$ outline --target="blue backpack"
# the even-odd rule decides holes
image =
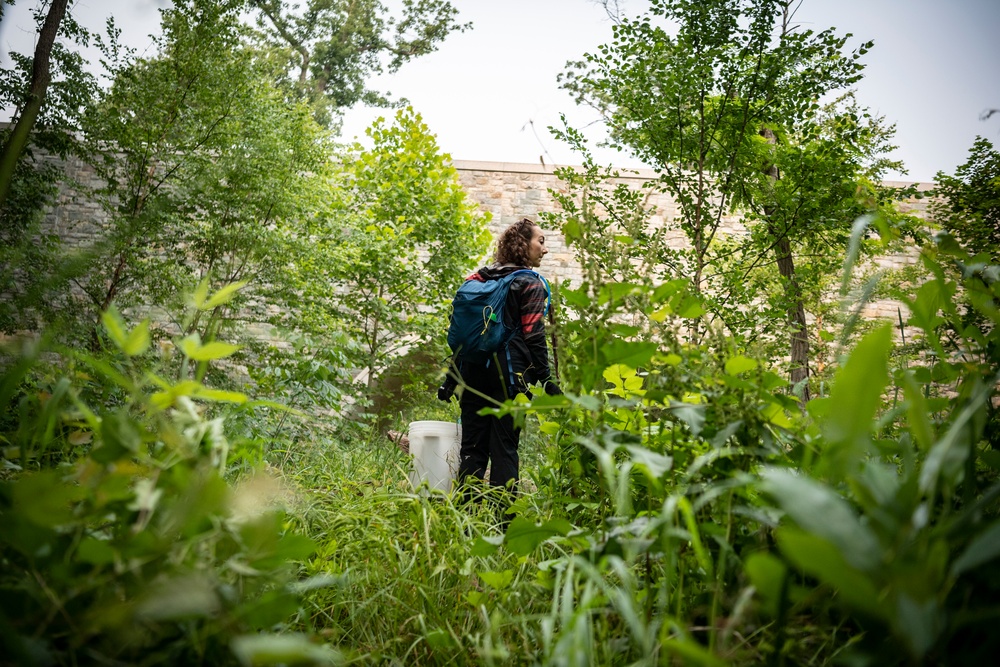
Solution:
[[[459,289],[453,301],[447,340],[457,363],[468,361],[475,363],[485,362],[496,352],[506,346],[516,331],[516,324],[505,321],[505,303],[512,282],[519,274],[531,274],[541,279],[547,290],[546,314],[550,305],[551,291],[547,282],[541,275],[533,271],[525,269],[514,271],[501,279],[484,281],[466,280]]]

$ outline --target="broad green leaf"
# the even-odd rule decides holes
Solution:
[[[484,592],[474,590],[466,593],[465,599],[471,606],[476,607],[484,604],[489,601],[489,596]]]
[[[193,303],[197,309],[201,310],[208,296],[209,284],[209,279],[206,275],[199,283],[192,294],[192,299]]]
[[[787,567],[780,559],[768,553],[757,552],[749,555],[745,560],[744,569],[755,588],[767,612],[773,616],[777,616],[785,581],[788,575]]]
[[[555,518],[538,525],[532,520],[521,517],[515,517],[509,526],[504,537],[504,542],[509,550],[519,556],[526,556],[546,540],[557,535],[564,536],[572,530],[572,525],[564,519]]]
[[[689,500],[685,497],[681,497],[677,503],[677,508],[681,513],[690,537],[691,544],[698,562],[702,570],[710,577],[713,572],[713,564],[708,552],[705,548],[701,539],[699,525]]]
[[[682,638],[669,637],[661,640],[662,650],[683,658],[683,665],[696,665],[706,667],[725,667],[730,664],[719,658],[703,645],[697,641],[686,637]],[[671,627],[672,623],[663,623],[664,632]]]
[[[588,394],[575,395],[567,392],[566,395],[572,403],[588,411],[597,412],[601,411],[603,406],[601,401],[598,397]]]
[[[101,320],[105,330],[117,347],[124,350],[128,336],[122,319],[116,308],[112,305],[110,308],[101,314]]]
[[[957,417],[937,443],[932,446],[920,471],[919,487],[922,492],[929,494],[934,493],[940,480],[954,486],[963,472],[965,462],[970,450],[970,425],[985,409],[985,404],[991,393],[990,387],[998,381],[995,375],[989,385],[980,382],[967,403]]]
[[[554,435],[558,433],[561,427],[559,424],[553,421],[545,421],[540,423],[539,427],[539,431],[548,435]]]
[[[195,361],[208,361],[227,357],[239,350],[240,346],[221,342],[212,342],[202,345],[197,336],[188,336],[180,341],[179,346],[183,353],[189,358]]]
[[[502,590],[508,588],[513,581],[515,572],[509,569],[497,572],[495,571],[480,571],[477,573],[480,580],[490,587],[497,590]]]
[[[775,402],[771,402],[761,406],[760,411],[762,415],[768,422],[776,425],[782,428],[790,428],[793,422],[789,418],[783,406]]]
[[[85,490],[81,486],[67,482],[59,473],[53,470],[44,470],[39,472],[27,474],[10,483],[9,488],[14,512],[40,526],[55,527],[74,520],[73,504],[85,495]]]
[[[761,489],[776,499],[781,508],[803,529],[822,537],[836,547],[845,561],[861,571],[872,572],[878,567],[881,559],[881,551],[879,543],[871,528],[863,524],[845,500],[833,490],[810,478],[777,468],[767,468],[762,473]]]
[[[451,634],[445,629],[437,628],[424,632],[424,638],[427,643],[428,647],[435,651],[440,651],[453,648],[455,644]]]
[[[157,621],[178,621],[187,619],[206,618],[211,617],[218,613],[221,604],[209,574],[193,573],[162,581],[152,586],[136,604],[136,614],[143,619]]]
[[[650,313],[649,314],[649,318],[653,321],[659,323],[663,323],[672,311],[671,307],[668,305],[657,309]]]
[[[700,299],[692,295],[686,295],[675,308],[675,312],[682,318],[687,319],[695,319],[706,313],[707,311]]]
[[[842,270],[842,282],[840,290],[841,296],[846,296],[849,288],[853,269],[859,255],[862,243],[869,225],[874,217],[870,213],[857,218],[853,223],[849,240],[848,248]]]
[[[673,461],[672,457],[654,452],[644,447],[628,445],[624,448],[630,455],[634,464],[640,467],[651,479],[658,480],[667,472],[671,470]]]
[[[209,310],[228,303],[235,295],[238,291],[248,284],[248,281],[242,281],[229,284],[223,287],[213,295],[198,308],[204,310]]]
[[[77,549],[75,558],[80,562],[96,565],[108,565],[113,563],[115,559],[115,550],[110,546],[106,540],[100,540],[93,537],[86,537],[80,543]]]
[[[938,314],[945,305],[945,300],[951,298],[951,290],[947,289],[943,282],[936,280],[931,280],[926,282],[917,289],[914,299],[908,303],[911,313],[908,323],[929,332],[938,327],[944,321]]]
[[[536,409],[541,409],[567,407],[571,406],[571,400],[564,395],[558,395],[550,396],[540,392],[531,399],[531,406]]]
[[[923,451],[929,451],[936,438],[933,426],[929,418],[930,414],[926,398],[913,373],[908,371],[902,375],[902,382],[907,405],[907,414],[909,431]]]
[[[776,540],[781,551],[799,570],[816,578],[834,588],[842,600],[851,608],[877,618],[885,616],[879,604],[879,592],[872,580],[849,564],[841,550],[823,537],[788,527],[781,527],[776,534]]]
[[[248,401],[247,395],[241,393],[202,387],[195,392],[193,396],[200,399],[222,402],[228,402],[240,404]]]
[[[287,665],[306,664],[320,667],[345,664],[343,656],[327,644],[318,643],[305,634],[295,633],[283,633],[279,634],[267,634],[245,635],[234,638],[231,644],[233,653],[244,667],[255,667],[271,665]]]
[[[646,367],[659,347],[655,343],[618,340],[614,340],[601,347],[599,353],[601,362],[606,367],[618,364],[630,367],[634,369]]]
[[[748,371],[755,370],[758,366],[758,361],[739,355],[728,359],[725,363],[725,372],[729,375],[735,376]]]
[[[474,542],[470,551],[471,555],[482,558],[492,555],[496,552],[503,540],[502,536],[496,537],[486,537],[478,536]]]
[[[612,393],[623,398],[627,398],[637,394],[641,394],[641,390],[643,383],[643,378],[637,375],[636,370],[629,366],[621,364],[615,364],[605,369],[602,374],[605,380],[614,385],[614,389],[609,391]]]
[[[174,385],[168,386],[164,391],[156,392],[150,396],[150,403],[157,408],[164,409],[171,406],[177,398],[184,396],[193,396],[204,387],[201,383],[193,380],[184,380]]]
[[[150,336],[149,331],[150,323],[150,319],[145,319],[132,330],[128,332],[127,337],[122,347],[123,352],[129,356],[136,356],[142,354],[148,349],[150,342]]]
[[[946,624],[946,620],[938,606],[936,600],[932,598],[922,601],[915,600],[905,593],[899,593],[896,602],[896,615],[893,626],[897,634],[901,636],[909,648],[912,655],[920,662],[935,643]]]
[[[1000,557],[1000,521],[994,521],[989,527],[974,538],[958,558],[953,563],[951,569],[951,576],[957,577],[966,572]]]
[[[567,245],[571,245],[575,241],[583,237],[580,225],[578,221],[574,219],[567,219],[562,225],[562,231]]]
[[[137,452],[142,442],[142,437],[137,426],[129,415],[124,412],[113,412],[102,415],[100,425],[100,444],[91,451],[91,458],[100,463],[109,464],[127,456],[131,456]]]
[[[828,401],[825,407],[826,413],[822,423],[822,430],[827,442],[826,463],[840,476],[863,455],[875,420],[875,416],[881,405],[882,394],[888,380],[887,363],[892,331],[891,326],[885,325],[866,335],[852,352],[846,363],[838,372]]]
[[[671,402],[669,409],[676,417],[687,425],[693,435],[696,436],[700,434],[705,422],[705,409],[704,405],[697,405],[681,402]]]

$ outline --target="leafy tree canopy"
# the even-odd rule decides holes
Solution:
[[[449,33],[468,29],[472,25],[456,23],[457,10],[448,0],[403,0],[400,16],[390,16],[384,4],[378,0],[307,0],[304,5],[287,3],[280,0],[249,0],[248,4],[255,11],[261,40],[275,52],[285,83],[295,96],[309,100],[317,110],[317,118],[327,123],[335,120],[338,110],[350,107],[359,102],[377,106],[390,106],[390,97],[368,87],[368,80],[384,71],[393,72],[412,59],[435,51]]]
[[[967,161],[958,167],[952,176],[939,171],[936,178],[939,201],[933,208],[934,215],[944,228],[953,233],[973,254],[988,253],[992,263],[1000,263],[1000,154],[990,141],[978,136],[969,152]]]

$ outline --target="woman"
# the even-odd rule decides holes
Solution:
[[[466,361],[458,370],[465,387],[460,396],[462,436],[458,482],[463,485],[473,478],[483,481],[488,463],[490,468],[490,486],[516,492],[519,475],[518,447],[520,432],[511,415],[500,417],[477,414],[483,407],[493,407],[519,393],[528,393],[529,386],[539,382],[550,395],[562,393],[551,375],[545,331],[544,315],[548,301],[548,287],[538,275],[523,273],[513,279],[505,306],[505,321],[518,325],[506,349],[489,361],[479,364]],[[529,219],[525,218],[509,226],[498,239],[493,264],[474,273],[467,280],[489,281],[500,279],[514,271],[538,267],[547,252],[543,230]],[[448,400],[456,384],[454,377],[438,390],[439,399]]]

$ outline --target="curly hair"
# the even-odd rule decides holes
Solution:
[[[528,218],[524,218],[509,226],[499,237],[494,255],[494,261],[498,264],[511,264],[521,266],[530,266],[528,251],[533,234],[533,230],[537,225]]]

